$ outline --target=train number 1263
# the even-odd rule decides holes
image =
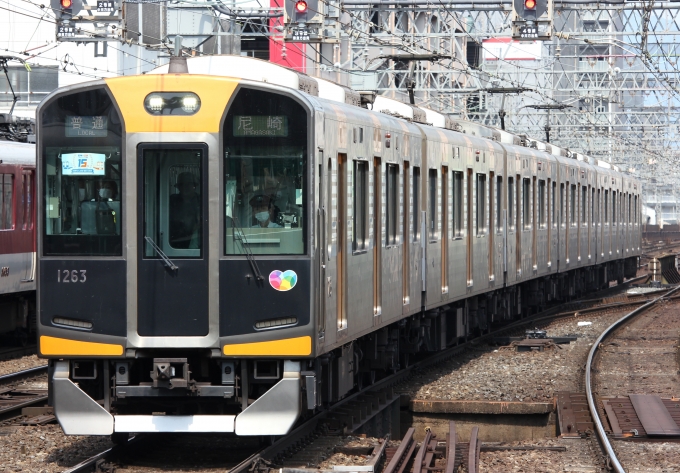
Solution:
[[[59,269],[58,272],[58,276],[57,283],[85,283],[87,278],[86,274],[86,270],[63,270]]]

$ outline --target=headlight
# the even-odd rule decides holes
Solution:
[[[182,116],[193,115],[200,109],[201,103],[200,99],[197,94],[190,92],[154,92],[146,96],[144,102],[144,106],[147,112],[153,115],[167,115]]]

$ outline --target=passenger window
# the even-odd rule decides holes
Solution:
[[[386,246],[393,246],[397,244],[398,212],[398,190],[397,186],[399,169],[397,164],[387,164],[386,169]]]
[[[565,184],[561,184],[560,187],[560,201],[561,221],[561,225],[564,227],[566,224],[565,198]]]
[[[495,215],[496,221],[496,233],[503,233],[502,218],[502,198],[503,194],[502,185],[502,177],[498,175],[497,179],[496,190],[496,217]]]
[[[354,252],[365,251],[367,248],[367,221],[368,191],[368,162],[364,161],[354,161],[353,178],[353,208],[352,219],[353,223],[352,228],[352,247]]]
[[[437,169],[430,169],[428,174],[429,178],[429,240],[434,242],[437,238]]]
[[[552,226],[555,227],[557,226],[557,222],[555,213],[556,209],[556,182],[552,182],[551,199],[551,218]]]
[[[545,193],[546,185],[546,180],[538,180],[538,212],[539,228],[546,228],[546,210],[545,205],[546,191]]]
[[[420,237],[420,167],[413,167],[413,181],[412,204],[412,211],[413,233],[413,241],[415,242],[419,241]]]
[[[617,193],[616,191],[612,191],[612,221],[613,225],[616,225],[618,220],[617,209]]]
[[[508,212],[507,223],[510,230],[515,230],[514,212],[515,202],[514,179],[513,177],[508,177],[508,205],[507,210]]]
[[[609,224],[609,190],[605,190],[604,195],[604,219],[605,223]]]
[[[595,189],[591,189],[591,206],[590,204],[591,219],[592,225],[595,225],[596,221],[595,208]]]
[[[585,224],[586,222],[587,224],[587,189],[585,186],[581,186],[581,222]]]
[[[284,95],[242,88],[232,104],[223,124],[224,147],[225,255],[242,255],[248,251],[254,254],[281,255],[298,255],[306,252],[307,158],[308,117],[305,110],[297,101]]]
[[[169,256],[201,258],[203,227],[202,190],[200,186],[202,179],[202,157],[205,153],[200,149],[172,148],[143,148],[144,216],[144,237],[149,238]],[[144,258],[159,258],[158,252],[154,249],[154,245],[145,238],[144,247]]]
[[[476,235],[486,235],[486,174],[477,174],[477,178],[476,201],[477,205],[476,220]]]
[[[522,201],[522,205],[523,209],[522,215],[523,223],[523,227],[525,230],[531,228],[531,216],[530,203],[531,181],[527,178],[523,178]]]
[[[13,227],[13,184],[14,178],[13,174],[6,173],[8,174],[0,174],[0,230],[11,230]]]
[[[453,213],[454,235],[456,237],[463,237],[463,173],[457,171],[453,173],[452,200]]]
[[[577,208],[576,204],[577,190],[576,185],[572,184],[569,190],[570,194],[569,195],[569,221],[570,225],[575,226],[577,221],[577,215],[576,217]]]

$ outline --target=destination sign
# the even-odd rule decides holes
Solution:
[[[233,127],[233,135],[236,137],[288,137],[288,129],[287,116],[234,116]]]
[[[62,175],[66,176],[83,175],[105,175],[105,155],[97,153],[70,153],[61,155],[62,165]]]
[[[106,137],[107,133],[108,117],[104,116],[67,116],[65,129],[66,137]]]

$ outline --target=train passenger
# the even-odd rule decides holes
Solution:
[[[280,225],[272,221],[274,217],[274,209],[273,200],[271,197],[264,195],[257,195],[251,198],[249,202],[252,208],[253,214],[258,222],[252,227],[269,228],[280,228]]]
[[[201,208],[199,195],[196,191],[197,184],[195,176],[190,172],[179,173],[175,187],[180,193],[170,195],[170,215],[169,242],[173,248],[182,249],[195,249],[200,247],[200,224]]]
[[[104,201],[113,201],[117,199],[117,184],[112,180],[104,180],[98,183],[97,200]]]

